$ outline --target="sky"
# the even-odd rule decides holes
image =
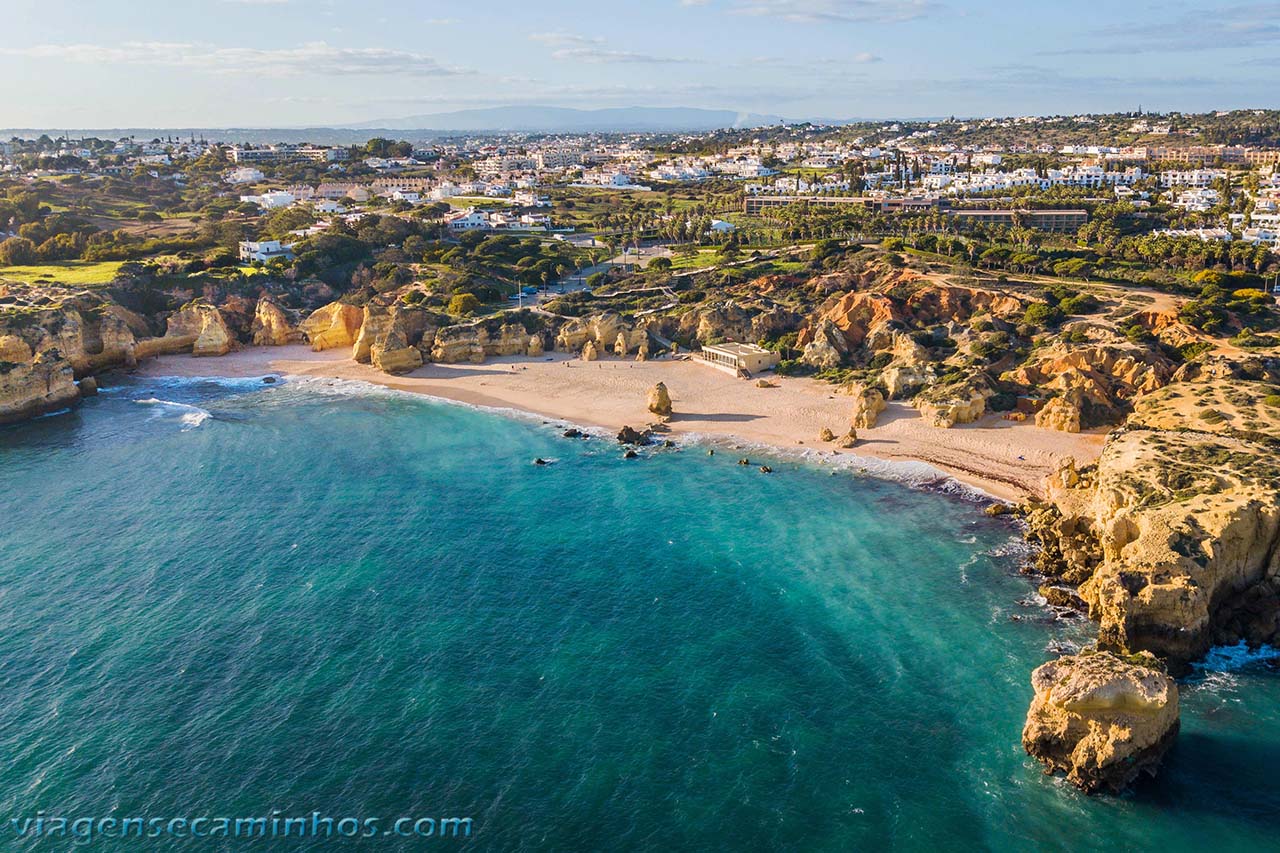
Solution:
[[[471,108],[529,104],[572,107],[669,106],[713,108],[778,115],[788,119],[1041,115],[1135,110],[1184,111],[1280,106],[1280,2],[1127,2],[1123,0],[697,0],[491,0],[481,3],[393,0],[0,0],[0,128],[43,128],[332,126]]]

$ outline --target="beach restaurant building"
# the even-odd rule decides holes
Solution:
[[[778,354],[757,345],[731,342],[703,345],[699,355],[702,361],[710,365],[738,375],[744,372],[749,375],[775,367],[780,359]]]

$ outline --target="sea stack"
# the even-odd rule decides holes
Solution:
[[[665,383],[659,382],[648,392],[647,401],[647,407],[650,412],[664,418],[669,418],[672,414],[672,401]]]
[[[1068,780],[1087,793],[1106,792],[1119,793],[1144,772],[1153,776],[1179,729],[1178,688],[1157,658],[1145,653],[1122,658],[1109,652],[1084,652],[1044,664],[1032,673],[1033,697],[1021,740],[1028,753],[1045,764],[1047,773],[1064,772]]]

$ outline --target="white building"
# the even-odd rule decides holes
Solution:
[[[455,213],[445,218],[450,231],[460,232],[472,230],[487,230],[490,226],[488,220],[483,213],[473,208]]]
[[[250,241],[243,241],[239,243],[239,256],[241,261],[246,263],[255,261],[265,263],[277,258],[283,258],[290,261],[294,257],[292,244],[283,244],[277,240],[256,242]]]
[[[225,179],[226,183],[234,185],[243,184],[250,184],[259,182],[265,179],[265,174],[256,168],[248,167],[240,167],[229,172]]]
[[[277,209],[290,206],[297,200],[291,193],[280,191],[272,191],[258,195],[243,195],[239,197],[242,203],[252,203],[265,210]]]
[[[1161,187],[1185,186],[1199,188],[1207,187],[1216,181],[1222,180],[1227,174],[1225,170],[1211,169],[1194,169],[1196,170],[1162,172],[1160,176]]]
[[[552,206],[548,197],[538,196],[533,190],[522,190],[516,192],[513,197],[514,203],[519,206],[541,208]]]

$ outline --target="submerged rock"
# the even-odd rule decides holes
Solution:
[[[1108,652],[1085,653],[1048,662],[1035,670],[1031,677],[1035,693],[1021,738],[1026,752],[1045,764],[1047,773],[1063,772],[1071,782],[1089,794],[1101,791],[1120,792],[1143,773],[1154,775],[1163,756],[1177,735],[1179,724],[1178,688],[1155,657],[1146,654],[1122,658]]]

